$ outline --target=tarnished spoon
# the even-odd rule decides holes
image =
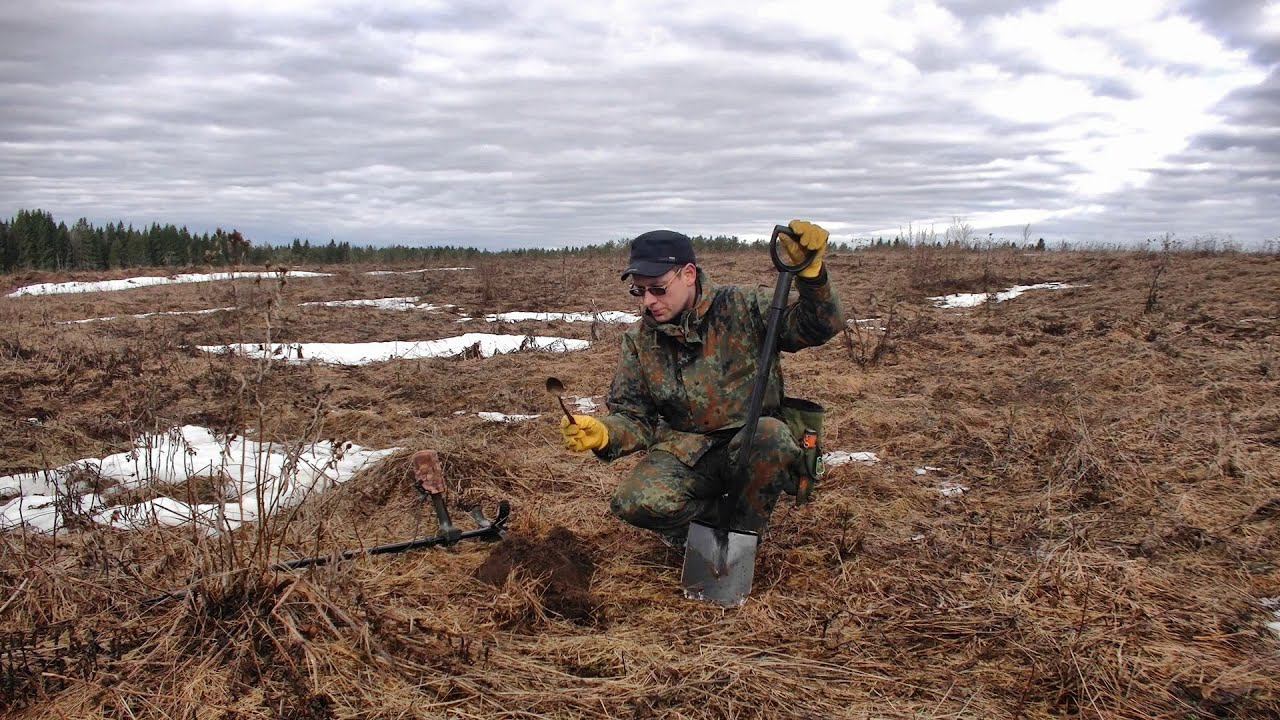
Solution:
[[[564,385],[557,377],[548,377],[546,381],[546,387],[547,391],[555,396],[559,402],[560,406],[568,420],[569,423],[575,425],[577,424],[564,402],[562,395],[565,389]]]

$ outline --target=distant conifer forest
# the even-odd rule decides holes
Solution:
[[[136,267],[178,267],[295,264],[396,263],[418,261],[463,261],[485,255],[552,255],[569,252],[608,253],[623,251],[629,240],[614,240],[582,247],[558,249],[525,248],[491,251],[468,247],[440,246],[374,245],[357,246],[333,240],[313,244],[309,240],[295,239],[288,245],[255,244],[236,229],[197,233],[171,224],[136,227],[119,222],[96,226],[83,217],[70,226],[56,219],[49,211],[22,209],[9,221],[0,220],[0,273],[36,270],[68,271],[81,270],[106,270]],[[746,245],[738,237],[737,236],[694,237],[695,247],[704,250],[733,249]]]

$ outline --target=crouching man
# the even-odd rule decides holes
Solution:
[[[631,279],[629,291],[643,306],[643,319],[624,334],[619,364],[607,399],[608,415],[598,418],[576,414],[574,425],[562,417],[561,428],[565,446],[575,452],[591,451],[605,461],[640,450],[648,454],[616,489],[610,511],[625,522],[657,532],[670,545],[683,546],[691,519],[715,522],[716,500],[730,481],[766,328],[772,294],[736,286],[715,286],[696,260],[690,238],[674,231],[656,230],[635,237],[623,280]],[[782,418],[783,383],[780,364],[775,356],[769,377],[742,502],[731,527],[762,533],[780,493],[794,492],[801,468],[799,438]],[[779,243],[790,263],[800,263],[808,251],[816,251],[816,258],[797,278],[798,299],[787,306],[779,332],[778,349],[790,352],[823,344],[841,329],[844,317],[823,261],[829,233],[815,224],[797,220],[789,224],[798,241],[782,235]]]

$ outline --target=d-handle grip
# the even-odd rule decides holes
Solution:
[[[770,241],[770,253],[774,266],[779,272],[788,273],[798,273],[810,266],[817,256],[817,250],[809,250],[803,260],[794,265],[787,264],[779,254],[779,236],[784,235],[798,242],[801,236],[785,225],[775,225]]]

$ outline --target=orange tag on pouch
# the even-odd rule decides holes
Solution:
[[[806,430],[802,437],[802,447],[806,450],[812,450],[817,448],[818,440],[817,433],[811,430]]]
[[[445,492],[446,486],[441,465],[436,450],[423,450],[415,453],[412,457],[416,482],[426,492],[430,494],[441,494]]]

